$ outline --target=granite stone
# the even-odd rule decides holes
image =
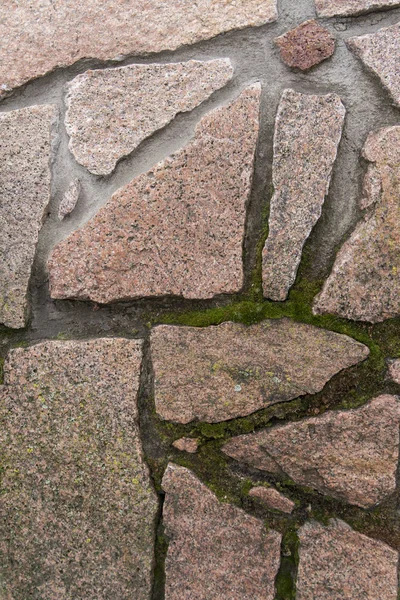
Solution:
[[[184,437],[174,441],[172,445],[177,449],[181,451],[184,451],[189,453],[193,453],[193,454],[197,452],[199,444],[199,440],[195,438],[192,438]]]
[[[323,27],[314,20],[309,20],[275,39],[275,42],[279,48],[281,58],[289,67],[298,68],[301,70],[307,70],[332,56],[335,50],[335,39],[327,29]]]
[[[269,224],[269,233],[263,252],[263,264],[262,268],[264,296],[275,301],[285,301],[290,288],[294,283],[301,258],[303,246],[320,216],[325,198],[328,192],[332,171],[341,137],[345,114],[345,109],[339,97],[333,94],[323,96],[302,94],[289,89],[283,92],[277,115],[274,139],[273,174],[274,194],[271,201]]]
[[[400,359],[395,359],[390,362],[389,367],[389,375],[390,377],[395,383],[400,384]]]
[[[316,7],[318,16],[322,17],[359,15],[365,13],[378,10],[382,10],[394,8],[400,6],[400,0],[315,0]]]
[[[304,395],[318,392],[338,372],[365,359],[369,352],[367,347],[346,336],[311,326],[282,319],[265,321],[251,326],[227,322],[220,325],[201,328],[163,325],[155,327],[151,333],[151,350],[155,380],[155,401],[157,413],[164,419],[186,424],[193,420],[217,422],[248,415],[265,407]]]
[[[286,497],[277,490],[273,488],[268,488],[261,486],[252,488],[249,492],[249,496],[254,497],[259,499],[270,508],[274,510],[278,510],[285,513],[290,514],[292,513],[295,507],[295,503]]]
[[[70,184],[62,199],[60,203],[58,212],[58,216],[61,221],[74,210],[80,195],[81,191],[81,184],[79,179],[74,179]]]

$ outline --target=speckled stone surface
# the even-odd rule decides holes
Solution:
[[[1,388],[0,419],[0,443],[4,467],[1,491],[0,518],[0,556],[2,567],[2,590],[7,598],[22,600],[29,598],[56,600],[115,598],[119,600],[149,600],[151,596],[154,528],[158,510],[157,501],[143,457],[137,424],[137,397],[141,359],[141,341],[111,338],[86,341],[52,341],[11,351],[5,365],[5,385]]]
[[[297,582],[296,600],[397,600],[397,579],[398,553],[386,544],[361,534],[353,530],[341,520],[331,520],[326,527],[315,521],[307,522],[299,531],[300,545],[299,554],[300,558]]]
[[[211,298],[216,294],[238,292],[243,283],[242,247],[246,214],[246,206],[251,187],[254,157],[259,127],[259,102],[261,87],[257,84],[247,88],[231,103],[208,113],[197,126],[194,139],[184,148],[116,192],[103,208],[82,228],[57,245],[49,260],[50,287],[52,298],[71,298],[90,299],[100,303],[141,297],[172,295],[188,298]]]
[[[219,502],[217,498],[190,470],[173,464],[169,464],[163,478],[162,486],[166,493],[163,516],[166,534],[170,539],[166,561],[166,577],[165,600],[236,600],[240,599],[263,600],[273,600],[275,593],[274,583],[280,563],[280,550],[281,534],[271,529],[267,531],[262,521],[229,504]]]
[[[0,94],[61,66],[68,66],[83,58],[96,58],[100,60],[120,60],[129,55],[140,55],[175,49],[181,46],[205,40],[227,31],[252,26],[258,26],[277,20],[277,0],[237,0],[231,3],[224,0],[151,0],[126,0],[122,2],[115,0],[87,0],[83,3],[72,0],[68,2],[61,0],[21,0],[17,3],[12,0],[3,0],[0,27]]]
[[[70,184],[61,201],[59,206],[58,215],[59,219],[62,220],[73,211],[76,205],[80,195],[81,191],[81,184],[79,179],[74,179]]]
[[[151,331],[151,350],[155,379],[155,403],[158,414],[164,419],[186,424],[195,419],[208,422],[217,422],[247,415],[267,406],[319,391],[331,377],[341,370],[365,359],[369,352],[367,347],[348,337],[308,325],[293,322],[287,319],[265,321],[251,326],[227,322],[220,325],[203,328],[172,326],[165,325],[156,327]]]
[[[357,15],[381,9],[381,10],[393,8],[400,6],[400,0],[315,0],[316,7],[318,16],[323,17]]]
[[[55,117],[55,108],[48,105],[41,105],[0,114],[0,295],[0,322],[11,328],[21,328],[25,325],[28,306],[28,286],[39,233],[46,208],[50,199],[51,124]]]
[[[198,449],[199,444],[199,440],[195,438],[192,438],[184,437],[174,441],[172,445],[177,449],[181,451],[184,451],[190,453],[196,453]]]
[[[260,486],[252,488],[249,492],[249,496],[254,497],[259,499],[270,508],[274,510],[278,510],[285,513],[290,514],[292,513],[295,507],[295,503],[273,488],[268,488]]]
[[[69,147],[76,160],[94,174],[106,175],[112,172],[120,159],[130,153],[147,137],[170,122],[178,113],[189,111],[205,100],[216,90],[224,86],[232,78],[233,68],[228,58],[206,62],[192,61],[184,63],[132,65],[115,69],[88,71],[77,77],[68,84],[66,100],[67,109],[65,123],[67,132],[70,137]]]
[[[390,27],[379,30],[375,33],[352,38],[346,42],[348,46],[370,71],[372,71],[380,80],[383,85],[388,91],[397,106],[400,106],[400,71],[399,67],[400,61],[400,22]],[[396,4],[400,6],[400,2]]]
[[[275,301],[284,301],[295,280],[304,244],[321,214],[322,208],[329,186],[332,170],[341,136],[345,113],[345,109],[339,97],[333,93],[326,96],[306,95],[288,89],[283,93],[277,114],[274,141],[273,174],[274,193],[271,203],[269,222],[269,235],[263,251],[263,264],[262,268],[264,296]]]
[[[310,20],[303,23],[274,40],[279,48],[281,58],[289,67],[298,68],[302,70],[307,70],[332,56],[335,50],[335,39],[327,29],[323,27],[314,20]]]
[[[361,208],[369,207],[364,219],[360,222],[338,253],[331,273],[325,283],[321,292],[315,299],[313,309],[316,314],[329,313],[355,320],[378,322],[400,315],[400,126],[380,130],[371,134],[368,138],[363,151],[364,158],[372,164],[367,171]]]
[[[365,508],[373,506],[391,494],[396,489],[396,473],[399,455],[400,398],[389,395],[381,395],[360,408],[346,411],[328,411],[324,415],[233,438],[223,447],[223,451],[231,457],[262,470],[274,473],[283,472],[299,484],[314,488],[321,492]]]
[[[396,359],[396,360],[391,361],[389,365],[389,375],[390,377],[395,383],[400,384],[400,359]]]

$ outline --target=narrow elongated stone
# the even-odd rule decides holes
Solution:
[[[151,596],[155,520],[158,509],[156,496],[143,458],[137,422],[137,399],[141,360],[141,341],[125,339],[97,339],[89,341],[53,341],[11,351],[5,365],[4,384],[0,393],[0,441],[2,456],[2,471],[0,514],[0,558],[2,566],[2,590],[7,598],[22,600],[29,598],[97,600],[103,598],[149,600]]]
[[[151,349],[155,378],[155,403],[158,414],[164,419],[185,424],[197,418],[201,421],[216,422],[247,415],[273,404],[290,400],[299,396],[319,392],[328,380],[341,370],[365,359],[369,352],[367,347],[346,336],[288,320],[288,319],[266,321],[247,327],[243,325],[228,322],[220,325],[203,328],[171,326],[158,326],[151,332]]]
[[[189,298],[212,298],[215,294],[238,292],[243,284],[242,250],[247,202],[251,187],[254,158],[259,126],[259,110],[260,86],[256,84],[247,88],[231,103],[215,110],[206,115],[197,126],[194,139],[183,149],[157,165],[150,172],[141,175],[115,193],[105,206],[81,229],[72,234],[54,249],[49,262],[50,286],[52,298],[72,298],[89,299],[102,303],[148,296],[174,295]]]
[[[169,464],[163,478],[162,485],[166,493],[163,515],[166,534],[170,539],[166,561],[166,575],[165,600],[206,600],[215,599],[238,600],[238,598],[248,598],[254,600],[273,600],[275,593],[275,579],[279,567],[281,534],[272,530],[266,530],[262,521],[229,504],[219,502],[216,496],[187,469],[173,464]]]
[[[318,16],[322,17],[358,15],[381,9],[381,10],[393,8],[400,6],[400,0],[315,0],[316,7]]]
[[[329,187],[333,165],[335,161],[344,123],[345,109],[338,96],[332,94],[325,96],[304,95],[289,89],[284,91],[279,107],[276,122],[274,142],[273,175],[274,194],[271,203],[269,222],[269,234],[263,252],[263,282],[264,296],[276,301],[284,301],[295,280],[304,244],[321,214],[323,204]]]
[[[11,328],[21,328],[25,326],[28,306],[28,286],[37,243],[45,211],[50,199],[50,178],[51,124],[55,116],[55,107],[43,105],[31,107],[0,114],[0,295],[0,322]]]
[[[389,366],[389,375],[390,377],[395,383],[400,384],[400,359],[392,360]]]
[[[87,72],[77,77],[69,84],[66,98],[67,110],[65,121],[67,133],[70,137],[69,147],[77,161],[93,173],[100,175],[106,175],[112,172],[120,159],[130,153],[147,137],[170,122],[178,113],[189,111],[205,100],[216,90],[224,86],[232,76],[233,70],[229,59],[222,59],[205,62],[191,61],[184,63],[138,65]]]
[[[70,184],[61,201],[58,212],[58,216],[60,220],[62,220],[73,211],[76,205],[80,195],[81,191],[81,184],[79,179],[74,179]]]
[[[268,429],[252,434],[240,436],[232,439],[224,446],[223,451],[231,457],[262,470],[274,473],[283,472],[299,484],[312,487],[323,493],[328,494],[364,508],[368,508],[380,502],[396,489],[396,473],[399,455],[400,398],[394,396],[382,395],[372,400],[361,408],[345,411],[330,411],[321,416]]]
[[[335,52],[335,38],[331,35],[329,31],[314,20],[310,20],[303,23],[274,40],[280,50],[281,59],[289,66],[303,70],[307,70],[327,59]]]
[[[278,510],[290,515],[295,507],[295,503],[273,488],[268,488],[261,486],[259,487],[255,487],[250,490],[249,496],[254,497],[260,499],[264,503],[271,509]]]

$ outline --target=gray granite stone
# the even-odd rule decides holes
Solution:
[[[389,367],[389,375],[390,377],[395,383],[400,384],[400,359],[395,359],[390,362]]]
[[[393,8],[400,6],[400,0],[315,0],[316,7],[318,16],[322,17],[341,16],[346,16],[357,15],[377,10],[383,10]]]

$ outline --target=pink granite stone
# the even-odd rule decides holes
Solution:
[[[397,359],[390,362],[389,367],[389,375],[390,377],[395,383],[400,384],[400,359]]]
[[[184,451],[190,453],[196,453],[198,449],[199,443],[199,439],[184,437],[174,441],[172,445],[177,449],[181,451]]]
[[[307,70],[332,56],[335,50],[335,39],[328,30],[320,25],[314,20],[309,20],[275,39],[275,42],[279,48],[281,57],[284,63],[291,67]]]
[[[249,492],[249,496],[254,497],[259,499],[270,508],[274,510],[278,510],[285,513],[290,514],[292,513],[295,507],[295,503],[273,488],[268,488],[260,486],[252,488]]]
[[[316,7],[318,16],[323,17],[360,15],[361,14],[377,10],[383,10],[393,8],[400,6],[400,0],[315,0]]]
[[[79,179],[74,179],[70,184],[62,199],[60,203],[58,212],[58,216],[61,221],[74,210],[80,195],[81,191],[81,184]]]

